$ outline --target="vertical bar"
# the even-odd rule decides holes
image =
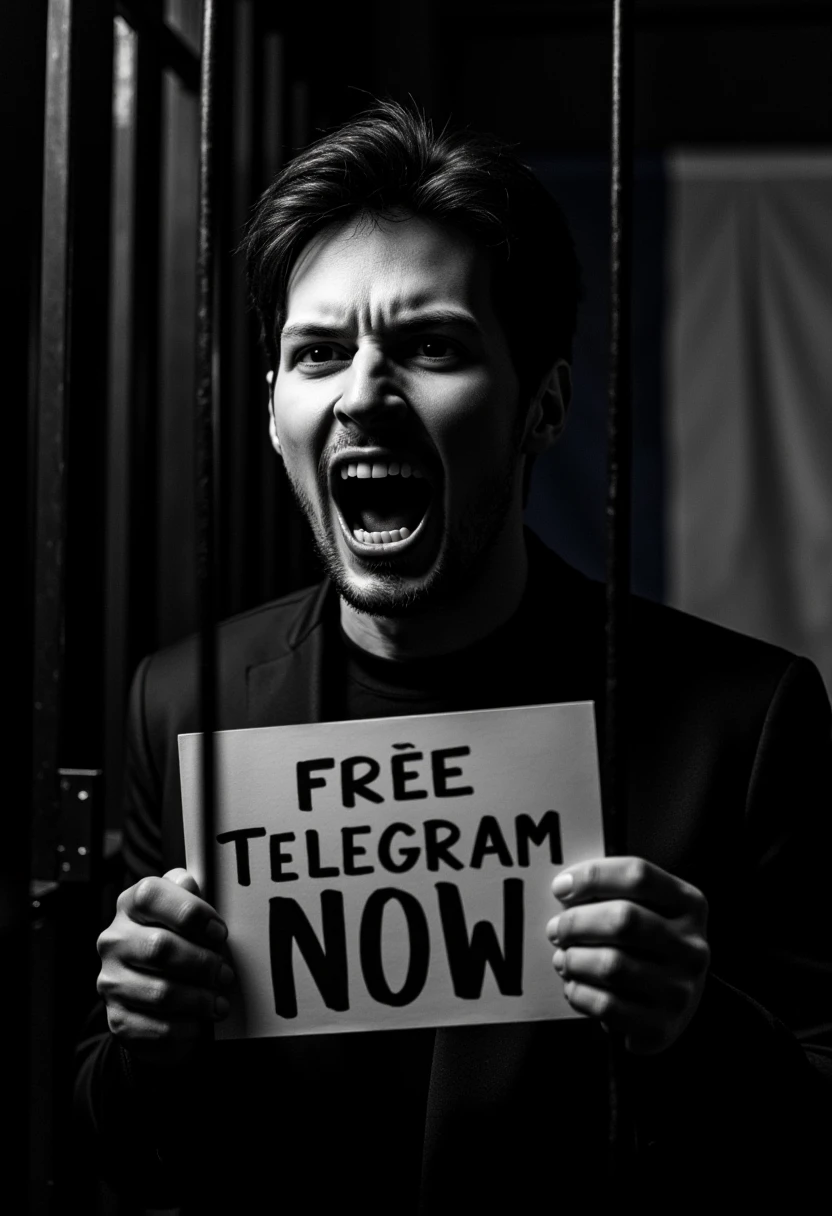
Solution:
[[[108,459],[108,624],[105,735],[105,771],[108,775],[106,818],[108,829],[121,826],[121,777],[123,765],[123,723],[130,675],[143,655],[157,648],[157,444],[160,233],[161,68],[158,43],[149,31],[137,31],[118,15],[115,19],[117,54],[125,78],[116,81],[114,98],[113,231],[114,256],[111,271],[110,455]],[[145,11],[161,23],[161,1],[155,0]]]
[[[40,358],[36,434],[34,557],[33,852],[33,874],[44,881],[56,877],[59,809],[57,780],[60,694],[63,666],[63,614],[65,482],[65,400],[67,352],[67,284],[69,225],[69,97],[71,0],[51,0],[48,13],[43,200],[42,271],[40,297]]]
[[[49,0],[43,194],[43,228],[39,365],[35,468],[33,732],[34,790],[33,868],[35,878],[47,882],[55,877],[61,828],[58,776],[59,764],[99,769],[103,752],[105,447],[107,415],[111,115],[113,28],[111,0]],[[95,980],[97,909],[94,881],[102,844],[94,823],[83,846],[92,881],[65,884],[42,906],[45,930],[32,935],[33,1023],[40,1031],[32,1040],[33,1096],[31,1126],[32,1211],[62,1208],[79,1181],[69,1130],[73,1045]]]
[[[102,768],[104,752],[105,628],[105,581],[106,461],[108,426],[108,394],[113,53],[114,35],[111,0],[73,0],[70,56],[69,209],[65,431],[65,593],[63,606],[64,664],[58,759],[68,767]]]
[[[291,556],[292,532],[298,527],[287,504],[280,499],[290,491],[280,477],[273,451],[260,435],[252,435],[253,442],[248,455],[257,474],[256,526],[252,551],[253,602],[262,602],[277,596]],[[257,196],[273,179],[283,164],[286,139],[287,104],[287,76],[285,62],[285,34],[268,25],[275,15],[264,13],[262,4],[255,7],[255,44],[259,52],[256,64],[255,120],[261,133],[261,143],[252,178],[252,197]],[[248,359],[252,368],[260,367],[259,345],[255,329],[250,328]],[[250,381],[253,407],[261,388]],[[279,520],[282,534],[276,534]]]
[[[257,456],[262,446],[260,411],[253,408],[224,412],[219,424],[220,449],[218,497],[220,520],[219,567],[222,577],[219,600],[220,615],[237,613],[269,596],[258,596],[261,574],[257,557],[262,532],[257,522],[261,512]],[[220,163],[234,165],[234,172],[222,174],[222,194],[217,200],[221,220],[217,227],[220,250],[233,250],[245,225],[253,196],[254,154],[259,144],[259,124],[255,122],[255,16],[253,0],[240,0],[221,15],[220,38],[225,53],[220,67],[221,124],[217,153]],[[221,262],[219,278],[224,286],[218,304],[219,357],[220,369],[219,401],[255,403],[257,399],[253,377],[261,362],[251,344],[251,315],[242,256],[239,252]]]
[[[211,902],[214,897],[215,749],[214,735],[217,715],[217,674],[216,607],[217,603],[213,359],[214,339],[214,141],[216,122],[216,53],[217,13],[215,0],[204,0],[200,86],[200,163],[199,186],[197,371],[196,420],[197,574],[200,620],[200,695],[202,742],[202,814],[204,849],[203,866],[203,896]]]
[[[196,423],[198,304],[198,252],[200,140],[199,68],[197,63],[197,90],[192,97],[172,70],[163,71],[163,131],[161,177],[162,190],[160,263],[158,404],[154,417],[157,435],[155,453],[158,500],[155,522],[156,574],[154,613],[158,646],[164,646],[199,628],[199,587],[197,573]],[[177,476],[182,460],[188,461],[189,477]],[[178,520],[177,535],[172,535],[166,521]]]
[[[111,207],[109,379],[106,472],[105,643],[106,655],[104,768],[108,774],[107,819],[114,827],[120,823],[121,774],[123,750],[123,720],[129,674],[127,655],[127,623],[132,597],[129,577],[131,556],[129,496],[130,492],[131,434],[130,386],[133,378],[132,338],[135,328],[131,289],[137,270],[134,249],[136,214],[134,205],[137,35],[123,19],[117,16],[114,22]]]
[[[633,0],[613,0],[612,110],[611,114],[610,353],[608,412],[608,479],[606,513],[606,658],[605,733],[603,775],[606,846],[610,855],[620,854],[626,850],[628,782],[628,629],[631,552],[631,459],[632,433],[631,344],[633,96]],[[634,1131],[626,1073],[626,1049],[622,1034],[609,1035],[610,1152],[613,1181],[626,1185],[634,1147]]]
[[[608,849],[615,854],[626,848],[626,819],[628,786],[626,720],[627,664],[627,623],[630,575],[632,401],[631,384],[632,174],[632,0],[614,0],[612,102],[610,280],[610,359],[608,413],[608,478],[606,512],[607,568],[605,787]]]
[[[157,647],[157,608],[158,556],[157,551],[158,477],[157,459],[159,392],[159,285],[161,249],[162,72],[159,50],[152,37],[138,33],[136,72],[133,252],[130,421],[130,555],[127,666],[133,669],[143,655]],[[162,7],[154,5],[153,16]]]
[[[3,785],[6,810],[0,854],[0,949],[9,996],[0,1003],[0,1042],[6,1045],[2,1082],[3,1134],[0,1138],[1,1206],[8,1212],[28,1212],[30,1129],[26,1113],[37,1080],[31,1068],[29,1044],[35,1039],[32,994],[29,883],[30,876],[32,773],[29,766],[32,744],[33,492],[33,427],[36,404],[36,363],[39,297],[45,77],[47,61],[47,8],[45,0],[32,0],[24,5],[0,4],[0,124],[4,132],[4,155],[14,174],[0,195],[0,228],[5,234],[3,269],[5,296],[13,305],[3,313],[3,390],[8,405],[4,420],[5,451],[12,454],[4,479],[6,494],[3,559],[6,594],[6,636],[14,641],[4,655],[4,691],[8,705],[14,707],[5,726],[4,744],[10,762],[5,765]]]

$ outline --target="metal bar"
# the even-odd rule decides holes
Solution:
[[[668,31],[678,29],[709,29],[779,27],[829,22],[830,10],[828,0],[759,0],[755,4],[739,3],[734,0],[694,0],[671,4],[664,0],[641,0],[634,15],[635,28],[641,31]],[[493,4],[465,6],[457,17],[478,19],[480,33],[504,37],[506,19],[521,24],[527,33],[551,30],[604,28],[609,20],[609,0],[574,0],[554,6],[547,0],[511,3],[498,0]]]
[[[67,278],[69,254],[69,121],[71,0],[51,0],[48,17],[43,200],[42,267],[39,322],[40,356],[36,435],[34,559],[33,788],[33,876],[47,881],[56,878],[59,822],[59,794],[57,782],[59,735],[59,701],[63,668],[63,602],[65,539],[64,529],[66,489],[65,422],[67,354]]]
[[[607,847],[614,854],[625,850],[628,779],[626,713],[627,675],[627,622],[630,575],[632,403],[631,390],[632,166],[632,0],[614,0],[610,212],[610,352],[607,433],[608,449],[606,519],[607,564],[606,603],[606,723],[604,757]]]
[[[73,27],[71,36],[70,119],[69,273],[67,279],[66,489],[64,634],[65,644],[59,759],[67,767],[102,768],[104,760],[106,661],[105,577],[107,510],[107,458],[110,337],[110,263],[113,63],[114,25],[110,0],[73,0]]]
[[[603,777],[606,846],[610,855],[625,853],[627,840],[628,763],[628,638],[631,550],[631,459],[632,437],[631,344],[633,96],[633,0],[613,0],[610,231],[610,353],[608,411],[608,478],[606,512],[606,669]],[[619,1184],[626,1183],[632,1156],[634,1134],[626,1075],[626,1051],[622,1035],[610,1034],[610,1145],[613,1176]]]
[[[72,0],[69,84],[69,189],[66,292],[66,339],[64,423],[65,496],[64,501],[65,568],[62,629],[64,644],[62,686],[60,690],[58,758],[62,767],[100,770],[104,759],[105,638],[106,474],[108,399],[112,124],[114,23],[111,0]],[[54,989],[41,998],[60,1001],[54,1024],[52,1177],[43,1180],[56,1208],[70,1207],[81,1183],[70,1132],[74,1048],[95,986],[99,867],[103,843],[100,819],[103,792],[100,777],[90,798],[77,801],[93,811],[86,841],[76,840],[76,847],[85,847],[85,881],[63,883],[54,900]],[[84,1210],[87,1201],[77,1198],[77,1205]]]
[[[4,243],[4,281],[6,296],[14,304],[4,315],[3,389],[8,403],[4,427],[5,450],[14,454],[4,479],[7,487],[3,561],[5,584],[14,591],[6,597],[7,637],[14,639],[4,660],[4,686],[8,705],[15,707],[6,725],[5,747],[10,760],[3,777],[6,806],[0,852],[0,954],[14,997],[0,1002],[0,1042],[13,1047],[5,1053],[3,1072],[3,1107],[8,1113],[0,1140],[0,1168],[3,1208],[10,1212],[30,1211],[30,1123],[24,1112],[50,1087],[33,1074],[28,1045],[37,1040],[32,1018],[38,1013],[31,977],[29,879],[30,874],[32,773],[29,766],[32,744],[32,681],[33,575],[32,560],[33,496],[32,429],[36,405],[35,360],[39,294],[47,18],[45,3],[0,6],[0,117],[7,163],[14,168],[13,187],[0,192],[0,229],[13,236]]]
[[[161,222],[162,65],[154,45],[140,35],[138,40],[136,103],[134,225],[130,423],[130,555],[127,669],[135,667],[142,656],[157,647],[158,507],[158,470],[157,466],[159,345],[158,328]]]
[[[215,0],[204,0],[200,89],[200,166],[199,189],[197,365],[196,421],[197,570],[200,622],[200,704],[202,739],[202,804],[204,897],[211,902],[214,894],[214,834],[216,785],[214,732],[217,718],[217,659],[216,614],[217,599],[214,410],[214,223],[216,98],[217,12]]]
[[[115,0],[115,12],[122,17],[144,38],[153,42],[159,54],[162,66],[174,72],[189,91],[196,93],[200,87],[200,68],[199,59],[179,34],[164,22],[156,12],[148,10],[147,5],[138,0]]]
[[[221,415],[219,433],[219,568],[222,573],[219,602],[220,616],[235,614],[258,600],[260,573],[258,558],[261,531],[258,524],[261,491],[257,457],[263,445],[258,417],[252,409]],[[219,92],[222,101],[217,155],[221,164],[234,164],[234,173],[222,174],[217,203],[220,215],[217,233],[220,250],[233,250],[247,219],[252,199],[260,192],[253,189],[253,155],[261,134],[255,118],[255,18],[253,0],[242,0],[221,14],[220,40],[225,51],[220,68],[222,75]],[[219,364],[220,370],[219,401],[256,400],[254,378],[259,362],[251,347],[251,314],[248,304],[244,269],[239,252],[230,262],[223,261],[219,273],[224,286],[218,303]]]
[[[33,875],[47,883],[55,877],[61,828],[58,773],[59,762],[98,768],[103,749],[103,687],[104,447],[107,383],[111,100],[113,19],[110,0],[49,0],[43,190],[43,225],[35,479],[34,574],[33,757],[34,768]],[[49,1040],[32,1039],[31,1211],[62,1208],[74,1181],[75,1162],[69,1130],[73,1045],[94,984],[97,902],[91,882],[64,885],[50,901],[52,928],[32,938],[34,973],[51,978],[32,989],[32,1025],[47,1025]],[[76,847],[93,872],[102,841],[93,829]],[[47,1011],[59,1002],[60,1016],[53,1019]]]

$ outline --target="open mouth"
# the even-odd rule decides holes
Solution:
[[[434,483],[425,467],[417,461],[377,455],[360,458],[346,455],[338,460],[331,472],[333,497],[345,530],[352,541],[363,548],[369,546],[389,551],[388,547],[403,548],[416,537],[429,513],[434,496]]]

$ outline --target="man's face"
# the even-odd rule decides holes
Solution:
[[[512,512],[520,519],[519,383],[490,298],[488,261],[464,236],[419,218],[377,221],[356,219],[320,234],[302,251],[290,278],[278,369],[274,378],[272,435],[330,574],[344,600],[359,610],[392,617],[447,597],[470,581]]]

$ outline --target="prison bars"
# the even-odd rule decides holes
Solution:
[[[633,94],[633,0],[613,0],[611,130],[610,247],[610,337],[607,436],[606,562],[605,681],[604,736],[602,771],[605,837],[608,854],[617,855],[626,852],[628,783],[628,651],[631,548],[631,459],[632,437],[631,345]],[[613,1179],[626,1185],[636,1145],[624,1036],[613,1032],[609,1037],[609,1146]]]
[[[200,145],[197,286],[198,296],[195,434],[196,480],[196,549],[199,610],[199,690],[201,739],[202,835],[202,896],[213,903],[215,886],[214,835],[216,796],[215,733],[217,722],[217,628],[216,501],[213,350],[214,346],[214,204],[217,49],[217,9],[215,0],[203,0],[200,78]]]

